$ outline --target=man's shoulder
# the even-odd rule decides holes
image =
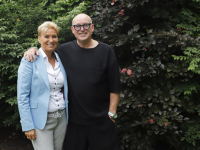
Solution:
[[[103,42],[99,41],[98,42],[99,44],[103,46],[110,47],[109,45]]]
[[[105,43],[98,41],[99,43],[99,48],[105,52],[111,53],[115,53],[114,52],[111,46]]]
[[[73,45],[74,41],[69,41],[71,42],[68,42],[61,44],[56,48],[55,52],[59,52],[58,53],[61,51],[66,50],[64,51],[71,49],[72,49],[72,48],[74,44]]]
[[[101,47],[103,47],[108,50],[112,50],[112,47],[106,43],[99,41],[98,42]]]
[[[72,45],[74,42],[75,41],[70,41],[65,43],[58,45],[62,47],[63,47]]]

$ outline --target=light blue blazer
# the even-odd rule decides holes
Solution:
[[[42,56],[41,49],[39,49],[39,51],[40,57],[36,56],[37,60],[33,61],[33,63],[28,61],[23,58],[22,58],[18,71],[17,92],[18,106],[21,120],[22,128],[23,131],[28,131],[37,128],[42,130],[45,126],[47,120],[48,108],[50,96],[50,87],[44,59]],[[60,66],[60,68],[64,78],[64,88],[65,100],[66,108],[67,124],[68,122],[68,93],[67,78],[66,73],[59,57],[56,52],[55,53]]]

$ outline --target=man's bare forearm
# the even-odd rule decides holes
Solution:
[[[119,100],[119,93],[110,93],[110,101],[109,112],[114,113],[118,112],[117,111],[117,108]]]

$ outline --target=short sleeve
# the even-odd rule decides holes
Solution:
[[[111,93],[119,93],[121,89],[120,86],[120,77],[119,68],[118,61],[114,52],[111,48],[110,48],[108,60],[107,67],[108,77],[108,81],[110,92]]]

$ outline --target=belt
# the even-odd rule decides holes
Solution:
[[[63,110],[58,110],[54,112],[48,112],[48,115],[46,116],[51,117],[57,118],[61,117],[61,112],[65,110],[66,109],[61,109]]]

